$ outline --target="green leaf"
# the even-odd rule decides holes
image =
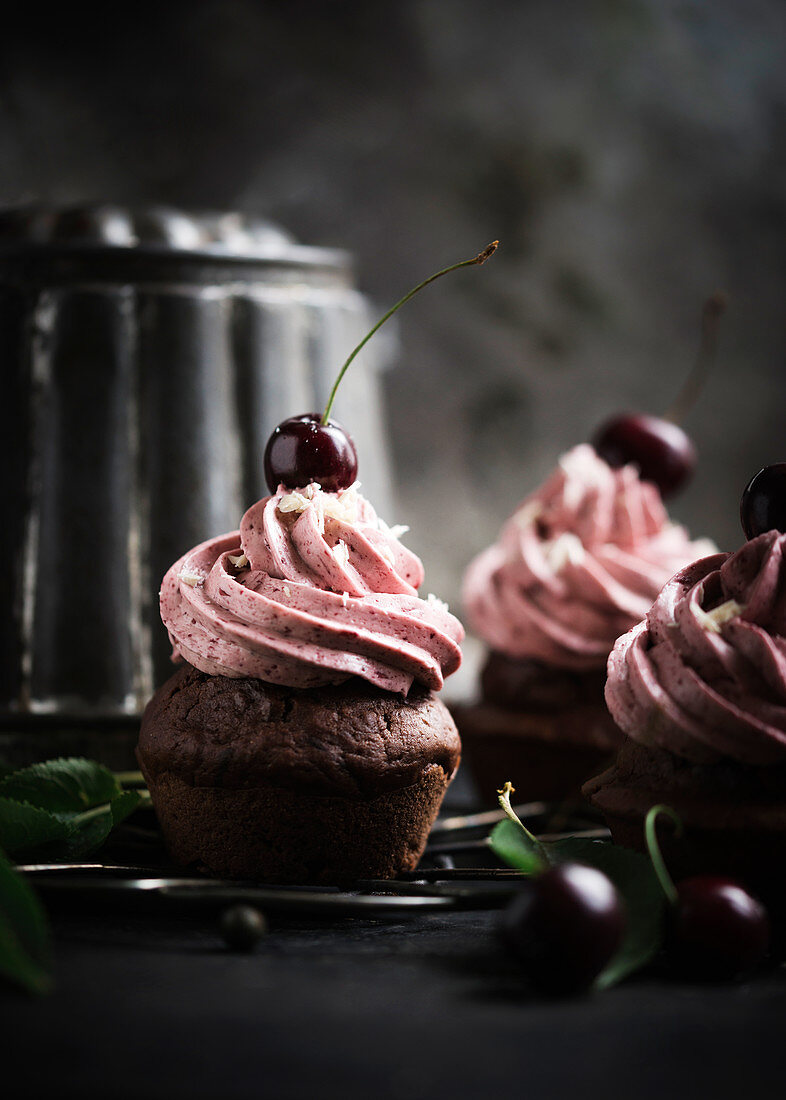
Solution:
[[[141,805],[150,801],[146,790],[123,791],[119,780],[102,765],[79,758],[53,760],[12,771],[0,768],[0,844],[8,853],[34,853],[39,858],[79,859],[93,852],[103,844],[114,827]],[[34,892],[0,852],[0,974],[33,992],[44,992],[52,985],[49,973],[49,938],[45,916]]]
[[[70,834],[71,826],[68,815],[58,814],[41,809],[26,802],[18,802],[6,797],[0,797],[0,847],[10,854],[29,851],[65,838]]]
[[[556,862],[574,861],[593,866],[607,875],[622,897],[626,907],[627,927],[626,934],[620,950],[594,982],[599,989],[607,988],[649,963],[659,950],[662,943],[665,902],[663,892],[650,860],[644,855],[609,842],[579,838],[569,838],[546,845]]]
[[[515,822],[506,818],[495,826],[489,837],[490,846],[497,856],[509,865],[527,874],[534,875],[544,870],[543,862],[537,851],[535,844]]]
[[[17,857],[22,853],[48,859],[79,859],[97,850],[107,839],[112,829],[149,798],[147,791],[123,791],[113,774],[101,765],[83,759],[61,759],[33,765],[15,772],[0,782],[0,847]]]
[[[46,993],[51,987],[51,979],[49,971],[51,952],[49,933],[45,914],[35,894],[26,881],[16,872],[11,864],[0,853],[0,974],[33,993]]]
[[[109,836],[113,827],[113,819],[110,804],[105,804],[78,815],[74,815],[68,820],[69,830],[64,837],[40,849],[38,854],[54,861],[59,860],[78,861],[92,854],[102,846]]]
[[[146,790],[128,790],[121,793],[111,800],[110,806],[113,827],[117,826],[139,807],[150,803],[150,796]]]
[[[8,798],[53,812],[80,812],[110,801],[122,790],[112,771],[97,763],[81,758],[61,758],[31,765],[0,778],[0,798]]]
[[[79,860],[94,853],[105,843],[114,827],[118,825],[141,805],[150,799],[146,791],[124,791],[114,797],[111,802],[71,818],[69,822],[70,828],[69,834],[61,841],[46,847],[46,853],[53,859],[64,859]]]

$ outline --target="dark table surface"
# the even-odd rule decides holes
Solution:
[[[270,913],[270,930],[251,955],[229,952],[219,931],[217,910],[150,899],[109,903],[59,901],[44,893],[54,929],[55,989],[47,998],[33,998],[0,984],[0,1098],[201,1098],[417,1100],[496,1100],[508,1097],[622,1100],[786,1097],[786,966],[769,970],[744,985],[703,986],[676,982],[656,973],[640,975],[604,993],[552,1002],[534,995],[496,940],[497,910],[454,911],[383,919],[327,919]],[[101,854],[104,861],[165,866],[166,856],[156,830],[123,827]],[[448,798],[449,814],[471,809],[475,792],[458,782]]]
[[[493,912],[461,912],[382,921],[348,919],[327,923],[280,917],[251,956],[227,952],[212,915],[162,911],[74,910],[55,915],[56,988],[48,998],[33,999],[4,987],[0,993],[3,1079],[14,1082],[8,1097],[276,1097],[481,1098],[490,1097],[783,1097],[786,1093],[786,971],[782,967],[741,986],[700,987],[644,976],[602,994],[552,1003],[530,994],[495,942]]]

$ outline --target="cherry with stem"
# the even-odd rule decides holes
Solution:
[[[508,818],[523,831],[530,854],[529,872],[535,880],[510,903],[503,915],[500,931],[503,942],[519,963],[535,989],[545,994],[564,995],[587,990],[619,949],[625,932],[626,920],[622,902],[611,880],[598,869],[574,861],[552,865],[545,847],[524,825],[511,805],[512,784],[508,783],[498,792],[500,805]]]
[[[669,806],[655,805],[649,811],[645,820],[645,839],[654,870],[669,904],[666,935],[667,954],[676,970],[686,976],[706,980],[739,979],[752,972],[761,964],[769,948],[770,928],[766,909],[741,884],[729,878],[706,874],[688,878],[675,885],[665,865],[656,836],[656,823],[659,816],[667,816],[674,823],[678,837],[682,832],[682,822]]]
[[[662,418],[640,413],[625,413],[614,417],[601,426],[593,440],[594,449],[612,468],[632,463],[638,466],[643,479],[655,483],[664,497],[671,495],[684,485],[693,472],[696,462],[695,446],[680,424],[696,401],[716,359],[720,320],[728,304],[727,294],[718,290],[705,301],[702,312],[700,344],[693,366],[679,394]]]
[[[415,286],[384,314],[351,352],[339,371],[322,414],[308,413],[288,418],[275,428],[267,443],[264,456],[265,477],[270,491],[275,493],[279,485],[294,489],[316,482],[326,491],[337,491],[348,487],[356,481],[358,465],[356,449],[349,433],[330,416],[338,389],[350,365],[372,336],[406,303],[429,284],[449,273],[467,267],[481,265],[495,253],[499,242],[495,240],[474,257],[451,265],[437,272]]]

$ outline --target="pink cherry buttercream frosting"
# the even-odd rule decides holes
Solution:
[[[528,497],[503,527],[498,541],[475,558],[464,577],[464,603],[472,628],[495,650],[514,658],[530,659],[573,670],[602,668],[616,639],[643,617],[663,584],[680,566],[716,548],[706,540],[692,542],[684,528],[670,521],[655,485],[641,480],[634,465],[613,470],[589,445],[581,444],[562,456],[555,472],[542,487]]]
[[[643,621],[618,640],[609,659],[606,699],[611,714],[620,728],[636,741],[658,747],[698,764],[727,759],[754,766],[786,762],[786,535],[771,531],[748,542],[737,553],[716,555],[700,560],[677,573],[666,585]]]
[[[240,530],[208,541],[190,550],[165,574],[160,595],[161,615],[173,645],[173,659],[182,659],[204,672],[231,677],[250,677],[293,687],[307,687],[340,682],[356,675],[383,689],[406,694],[415,680],[436,691],[460,664],[463,627],[438,599],[417,597],[424,571],[419,558],[401,544],[396,530],[388,528],[354,487],[329,494],[312,485],[294,492],[279,486],[277,493],[254,504],[242,518]]]

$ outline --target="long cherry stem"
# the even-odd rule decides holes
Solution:
[[[728,295],[722,291],[717,291],[705,301],[702,311],[700,343],[693,366],[678,395],[666,413],[664,418],[677,424],[681,424],[690,408],[694,405],[715,362],[717,351],[718,333],[721,319],[728,305]]]
[[[323,425],[327,423],[340,384],[349,366],[368,341],[396,311],[422,289],[444,275],[461,268],[476,265],[482,265],[497,249],[499,242],[493,241],[475,257],[452,265],[434,274],[414,287],[391,308],[387,311],[354,349],[350,354],[340,370],[331,390],[321,421]]]

